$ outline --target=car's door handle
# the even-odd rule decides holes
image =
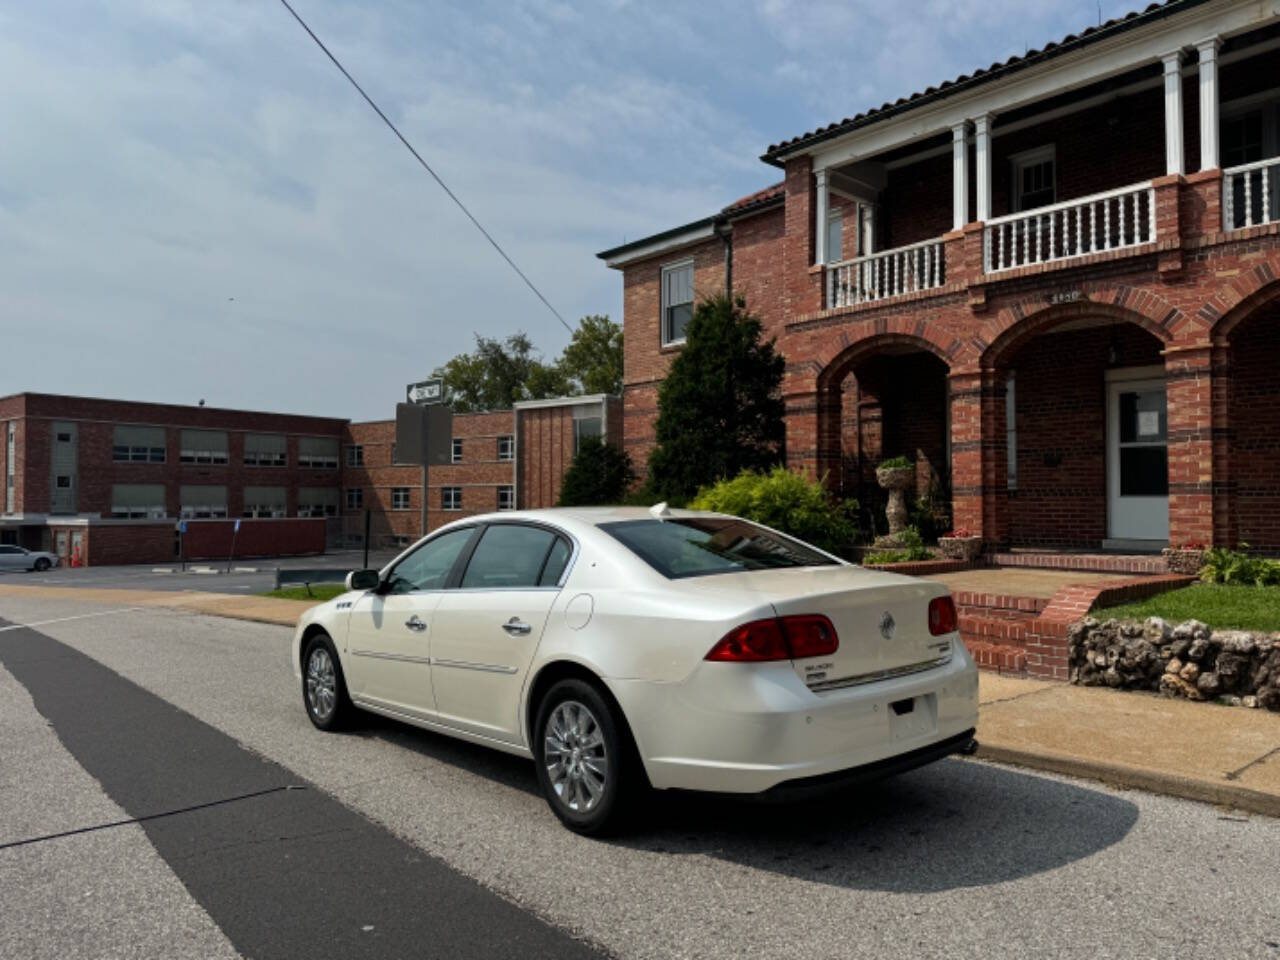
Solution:
[[[517,617],[512,617],[507,623],[503,624],[503,628],[509,635],[526,635],[530,634],[532,629],[530,625],[522,621]]]
[[[416,615],[412,615],[409,619],[405,621],[405,626],[410,629],[419,632],[425,631],[427,628],[427,624]]]

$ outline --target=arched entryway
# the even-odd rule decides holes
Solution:
[[[987,349],[983,361],[985,387],[984,484],[995,494],[986,500],[996,515],[987,522],[987,533],[1003,545],[1028,548],[1155,550],[1169,543],[1169,423],[1163,337],[1144,320],[1117,309],[1099,309],[1095,314],[1039,315],[1013,327]]]
[[[886,459],[904,455],[916,465],[916,485],[912,499],[925,537],[944,532],[950,517],[948,395],[948,364],[932,344],[912,337],[886,336],[861,340],[833,360],[819,379],[820,445],[819,460],[830,487],[844,497],[858,500],[863,524],[869,531],[884,532],[883,493],[875,479],[876,466]]]

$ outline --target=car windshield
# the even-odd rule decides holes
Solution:
[[[624,521],[602,524],[601,528],[667,578],[674,579],[753,570],[836,565],[837,561],[802,543],[744,520],[719,517],[682,518]]]

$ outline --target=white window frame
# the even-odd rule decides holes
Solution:
[[[828,211],[827,220],[827,263],[837,263],[843,261],[843,224],[846,207],[842,206],[834,206]]]
[[[497,454],[498,461],[503,462],[510,462],[514,460],[515,446],[514,435],[502,435],[498,437]]]
[[[497,489],[497,509],[501,511],[515,510],[514,491],[514,485],[499,485]]]
[[[364,453],[363,444],[351,444],[346,446],[344,455],[346,467],[364,467]]]
[[[688,258],[680,261],[662,266],[660,276],[660,343],[664,347],[681,345],[686,342],[686,337],[677,338],[669,336],[668,317],[668,310],[674,306],[680,306],[687,302],[691,306],[696,301],[692,293],[696,277],[694,259]],[[691,296],[690,300],[677,303],[668,303],[667,294],[668,287],[667,278],[670,274],[688,269],[690,273],[690,284]]]
[[[411,487],[393,487],[391,491],[391,502],[393,511],[405,511],[410,509],[411,497]]]
[[[463,438],[454,437],[451,442],[451,463],[461,463],[463,459]]]
[[[1011,211],[1015,213],[1024,212],[1022,182],[1022,172],[1027,168],[1047,162],[1052,164],[1052,181],[1053,197],[1045,206],[1056,203],[1058,199],[1057,180],[1056,144],[1050,144],[1009,156],[1012,185],[1010,193]]]
[[[454,512],[462,510],[462,486],[443,486],[440,488],[441,504],[441,510],[444,511]]]

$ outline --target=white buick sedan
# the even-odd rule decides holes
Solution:
[[[408,549],[381,571],[361,570],[348,575],[349,592],[305,612],[295,634],[291,659],[311,722],[325,731],[338,728],[359,708],[533,759],[550,807],[570,829],[590,835],[614,830],[649,788],[751,793],[899,772],[973,747],[979,696],[976,667],[957,633],[956,607],[942,584],[863,569],[780,533],[739,518],[659,507],[594,508],[509,512],[474,517],[446,526]]]

